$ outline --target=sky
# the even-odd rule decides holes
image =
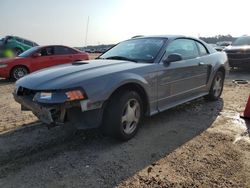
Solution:
[[[0,0],[0,36],[1,38],[7,35],[14,35],[26,38],[35,41],[41,45],[52,44],[60,44],[72,46],[79,46],[103,44],[113,44],[132,37],[136,35],[151,35],[178,34],[196,37],[201,36],[214,36],[219,34],[224,35],[230,34],[237,37],[246,34],[250,34],[249,18],[250,8],[250,0],[239,0],[235,1],[231,0],[44,0],[40,1],[36,0]]]

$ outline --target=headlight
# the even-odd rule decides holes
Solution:
[[[67,101],[71,101],[82,100],[87,99],[87,97],[83,91],[79,89],[75,89],[75,90],[58,91],[52,92],[54,91],[45,91],[36,93],[33,99],[35,101],[42,103],[63,103]]]
[[[4,68],[7,67],[7,64],[0,64],[0,68]]]
[[[40,95],[40,99],[45,100],[51,100],[52,97],[52,93],[50,92],[41,92]]]

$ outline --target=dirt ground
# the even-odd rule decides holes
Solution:
[[[11,93],[14,88],[14,84],[5,80],[0,80],[0,187],[123,187],[250,187],[250,122],[242,119],[238,116],[244,109],[250,92],[250,72],[235,70],[230,73],[226,81],[223,94],[219,101],[208,102],[203,99],[199,99],[177,107],[144,120],[136,137],[129,141],[124,143],[119,142],[110,138],[103,137],[98,130],[82,131],[73,134],[62,127],[55,128],[48,130],[45,125],[41,123],[29,112],[21,112],[18,104],[14,102]],[[245,85],[233,83],[232,79],[247,79],[249,83]]]

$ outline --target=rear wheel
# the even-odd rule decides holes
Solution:
[[[22,66],[16,66],[18,67],[14,67],[11,73],[11,78],[15,80],[17,80],[23,77],[29,73],[28,69],[26,67]]]
[[[220,71],[218,71],[215,75],[214,80],[213,78],[213,82],[208,95],[205,97],[209,100],[218,100],[220,97],[222,93],[224,84],[224,74]]]
[[[102,130],[105,135],[111,136],[125,141],[130,139],[137,133],[139,126],[143,113],[143,108],[141,99],[137,92],[133,91],[126,91],[124,92],[119,92],[113,96],[111,98],[108,104],[105,109],[104,116],[104,121],[102,126]]]

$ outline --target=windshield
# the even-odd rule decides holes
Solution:
[[[147,62],[152,63],[156,57],[162,47],[164,43],[164,39],[156,38],[144,38],[142,39],[134,39],[122,42],[117,45],[99,57],[99,58],[104,59],[115,59],[128,60],[138,62]]]
[[[231,45],[235,46],[239,46],[250,45],[250,37],[241,37],[237,39],[233,42],[233,44]]]
[[[33,53],[39,49],[38,45],[37,47],[30,48],[30,49],[24,52],[17,56],[20,57],[28,57],[33,54]]]

